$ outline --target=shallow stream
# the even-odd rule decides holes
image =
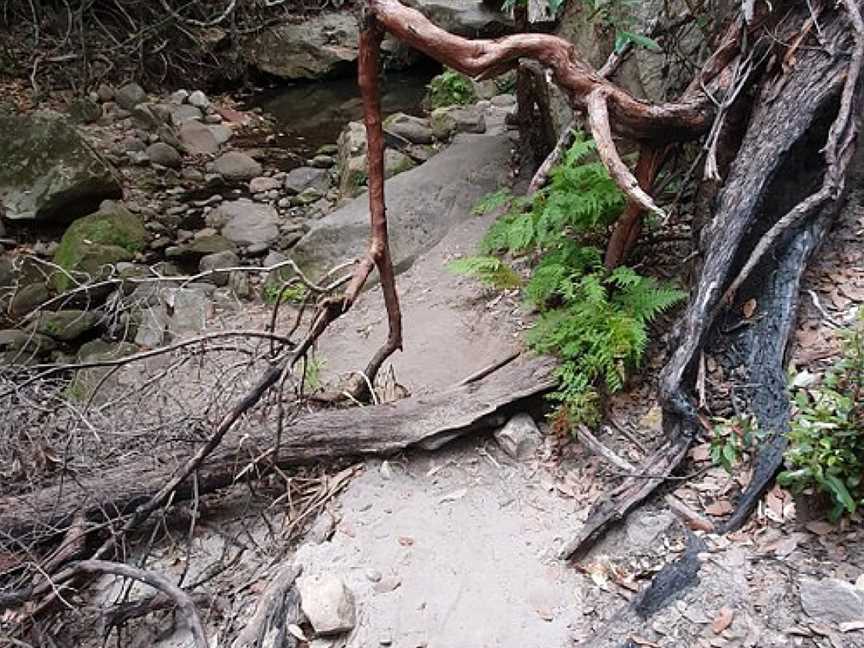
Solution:
[[[274,117],[279,129],[278,144],[302,158],[309,158],[323,145],[335,143],[341,131],[348,122],[362,119],[362,106],[356,79],[346,78],[285,86],[267,91],[250,102],[250,107],[259,107]],[[424,71],[391,72],[381,78],[382,110],[385,116],[397,112],[419,115],[423,113],[421,106],[431,74]]]

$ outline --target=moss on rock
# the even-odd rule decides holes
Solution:
[[[105,265],[131,260],[136,253],[144,249],[148,239],[148,234],[140,220],[120,204],[108,202],[103,204],[98,212],[76,220],[66,231],[54,256],[54,262],[68,273],[84,273],[94,276],[98,275]],[[59,292],[68,288],[70,280],[66,274],[56,273],[52,278],[53,285]]]

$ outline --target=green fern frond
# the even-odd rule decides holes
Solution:
[[[508,265],[496,257],[486,256],[475,256],[452,261],[448,265],[448,269],[455,273],[473,277],[478,279],[496,288],[504,290],[517,288],[521,286],[522,282],[518,274]]]
[[[472,209],[472,213],[476,215],[484,215],[492,212],[510,202],[513,198],[512,193],[509,188],[505,187],[486,195],[478,201]]]

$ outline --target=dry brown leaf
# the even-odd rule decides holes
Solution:
[[[715,501],[715,502],[704,507],[704,511],[710,515],[715,516],[721,516],[726,515],[732,512],[733,508],[731,504],[728,500],[723,499]]]
[[[720,634],[730,626],[734,617],[734,610],[724,606],[718,613],[711,625],[712,631],[716,634]]]
[[[705,462],[710,460],[710,443],[706,443],[695,447],[691,450],[691,456],[694,461],[699,462]]]
[[[821,536],[827,535],[836,530],[835,526],[827,522],[819,520],[809,521],[804,525],[807,530],[816,535]]]
[[[742,305],[742,313],[745,318],[749,319],[753,316],[756,311],[757,307],[757,301],[755,298],[751,298]]]

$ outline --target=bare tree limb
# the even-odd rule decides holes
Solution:
[[[210,648],[196,606],[188,594],[162,575],[136,568],[125,564],[99,560],[87,560],[74,563],[68,568],[73,572],[83,572],[93,574],[111,574],[140,581],[165,594],[175,601],[178,610],[186,620],[191,631],[196,648]]]

